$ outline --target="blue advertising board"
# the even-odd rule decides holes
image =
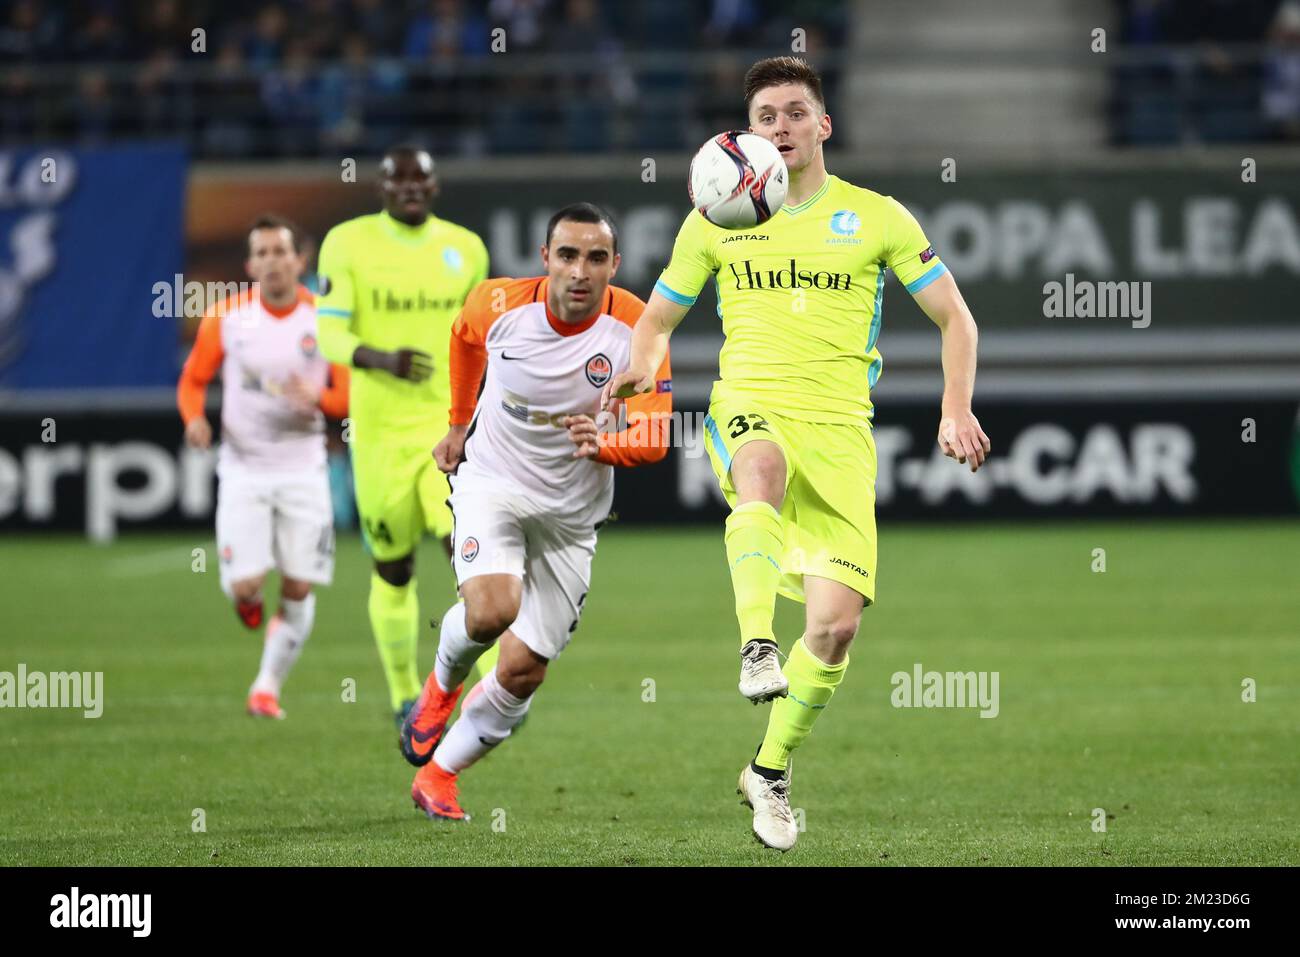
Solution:
[[[0,390],[136,388],[174,384],[177,371],[177,322],[154,315],[155,283],[172,281],[184,267],[184,219],[187,155],[178,145],[91,148],[0,150]]]

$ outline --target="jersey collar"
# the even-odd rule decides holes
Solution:
[[[550,309],[544,291],[542,297],[548,323],[555,332],[563,337],[567,337],[580,334],[591,328],[602,315],[602,311],[598,309],[588,320],[578,324],[569,324],[558,318]]]
[[[403,242],[414,244],[423,243],[430,234],[436,219],[431,212],[420,226],[410,226],[397,220],[385,210],[380,215],[386,231],[393,237]]]
[[[815,193],[802,203],[797,206],[783,206],[782,211],[790,215],[796,215],[808,209],[822,198],[827,191],[831,182],[831,176],[829,173],[823,183]]]
[[[264,310],[277,320],[286,318],[295,312],[300,304],[313,302],[310,291],[300,284],[297,288],[297,295],[295,300],[291,305],[284,307],[274,307],[258,296],[259,303]]]

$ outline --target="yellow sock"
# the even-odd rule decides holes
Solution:
[[[403,702],[417,698],[422,688],[417,675],[417,648],[419,617],[419,608],[415,578],[402,587],[393,586],[376,574],[372,574],[368,605],[371,626],[384,670],[393,711],[399,710]]]
[[[758,501],[738,505],[727,518],[724,539],[734,592],[742,645],[752,639],[774,640],[773,621],[777,588],[781,576],[780,563],[783,531],[779,513],[769,503]]]
[[[801,637],[794,645],[782,669],[789,682],[788,697],[774,699],[765,736],[755,761],[758,766],[782,771],[787,767],[790,755],[810,734],[817,717],[828,704],[848,665],[848,658],[836,665],[828,665],[813,655]]]

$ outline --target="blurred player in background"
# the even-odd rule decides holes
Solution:
[[[401,731],[402,751],[420,769],[412,785],[412,799],[432,818],[465,819],[457,797],[456,776],[508,737],[523,719],[551,661],[563,651],[575,631],[588,590],[598,531],[613,504],[613,465],[632,466],[658,461],[666,455],[671,411],[671,376],[666,352],[658,363],[653,389],[629,403],[629,428],[611,435],[597,430],[600,393],[617,367],[626,366],[633,325],[645,304],[634,295],[610,284],[619,264],[617,234],[608,215],[586,203],[566,207],[552,216],[541,252],[545,277],[489,280],[473,290],[454,326],[451,345],[452,427],[434,451],[439,467],[450,474],[455,522],[453,562],[462,599],[443,616],[435,669]],[[473,664],[499,641],[497,666],[472,687],[458,720],[443,734]],[[486,369],[481,401],[476,397]]]
[[[280,610],[267,624],[261,667],[248,695],[247,710],[251,715],[282,718],[279,700],[282,685],[313,628],[315,601],[311,585],[330,583],[333,568],[334,534],[322,412],[339,419],[347,413],[348,371],[328,364],[318,349],[316,313],[311,295],[298,281],[306,265],[295,228],[283,219],[265,215],[249,231],[246,270],[255,283],[253,293],[228,299],[205,314],[178,385],[178,403],[188,445],[204,449],[210,446],[213,432],[204,413],[206,387],[220,369],[222,380],[222,432],[218,460],[219,489],[216,522],[221,584],[247,628],[256,629],[263,622],[263,583],[273,567],[281,576]]]
[[[786,203],[770,220],[750,230],[728,232],[692,211],[678,233],[670,263],[661,275],[633,337],[630,367],[612,380],[607,408],[615,409],[619,396],[650,392],[671,333],[709,280],[716,280],[725,338],[705,426],[710,459],[731,509],[724,536],[741,634],[740,692],[754,702],[775,701],[756,757],[741,772],[738,788],[753,811],[754,834],[768,846],[787,851],[799,834],[789,803],[789,757],[808,735],[843,678],[864,605],[874,600],[876,565],[874,487],[876,464],[869,393],[880,373],[879,335],[885,270],[890,268],[941,331],[945,382],[938,442],[945,453],[976,470],[990,449],[971,408],[976,362],[977,327],[952,278],[913,217],[897,201],[826,174],[822,144],[832,135],[818,74],[800,58],[776,57],[753,64],[744,81],[749,128],[777,145],[791,175]],[[807,603],[805,630],[780,668],[773,628],[776,593]]]
[[[356,497],[362,528],[374,565],[369,598],[369,616],[399,726],[420,692],[416,658],[420,616],[414,571],[415,551],[426,530],[443,539],[451,533],[451,516],[445,503],[450,489],[429,453],[445,431],[449,411],[448,346],[452,322],[469,292],[488,275],[488,253],[481,239],[469,230],[429,214],[439,185],[431,155],[414,147],[389,149],[381,164],[380,183],[383,211],[349,220],[329,230],[319,254],[321,348],[327,357],[354,369],[350,399],[351,449]]]

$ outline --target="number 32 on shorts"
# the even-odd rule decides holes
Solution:
[[[737,438],[751,429],[758,431],[769,431],[767,420],[757,413],[735,415],[728,423],[730,430],[730,437]]]

